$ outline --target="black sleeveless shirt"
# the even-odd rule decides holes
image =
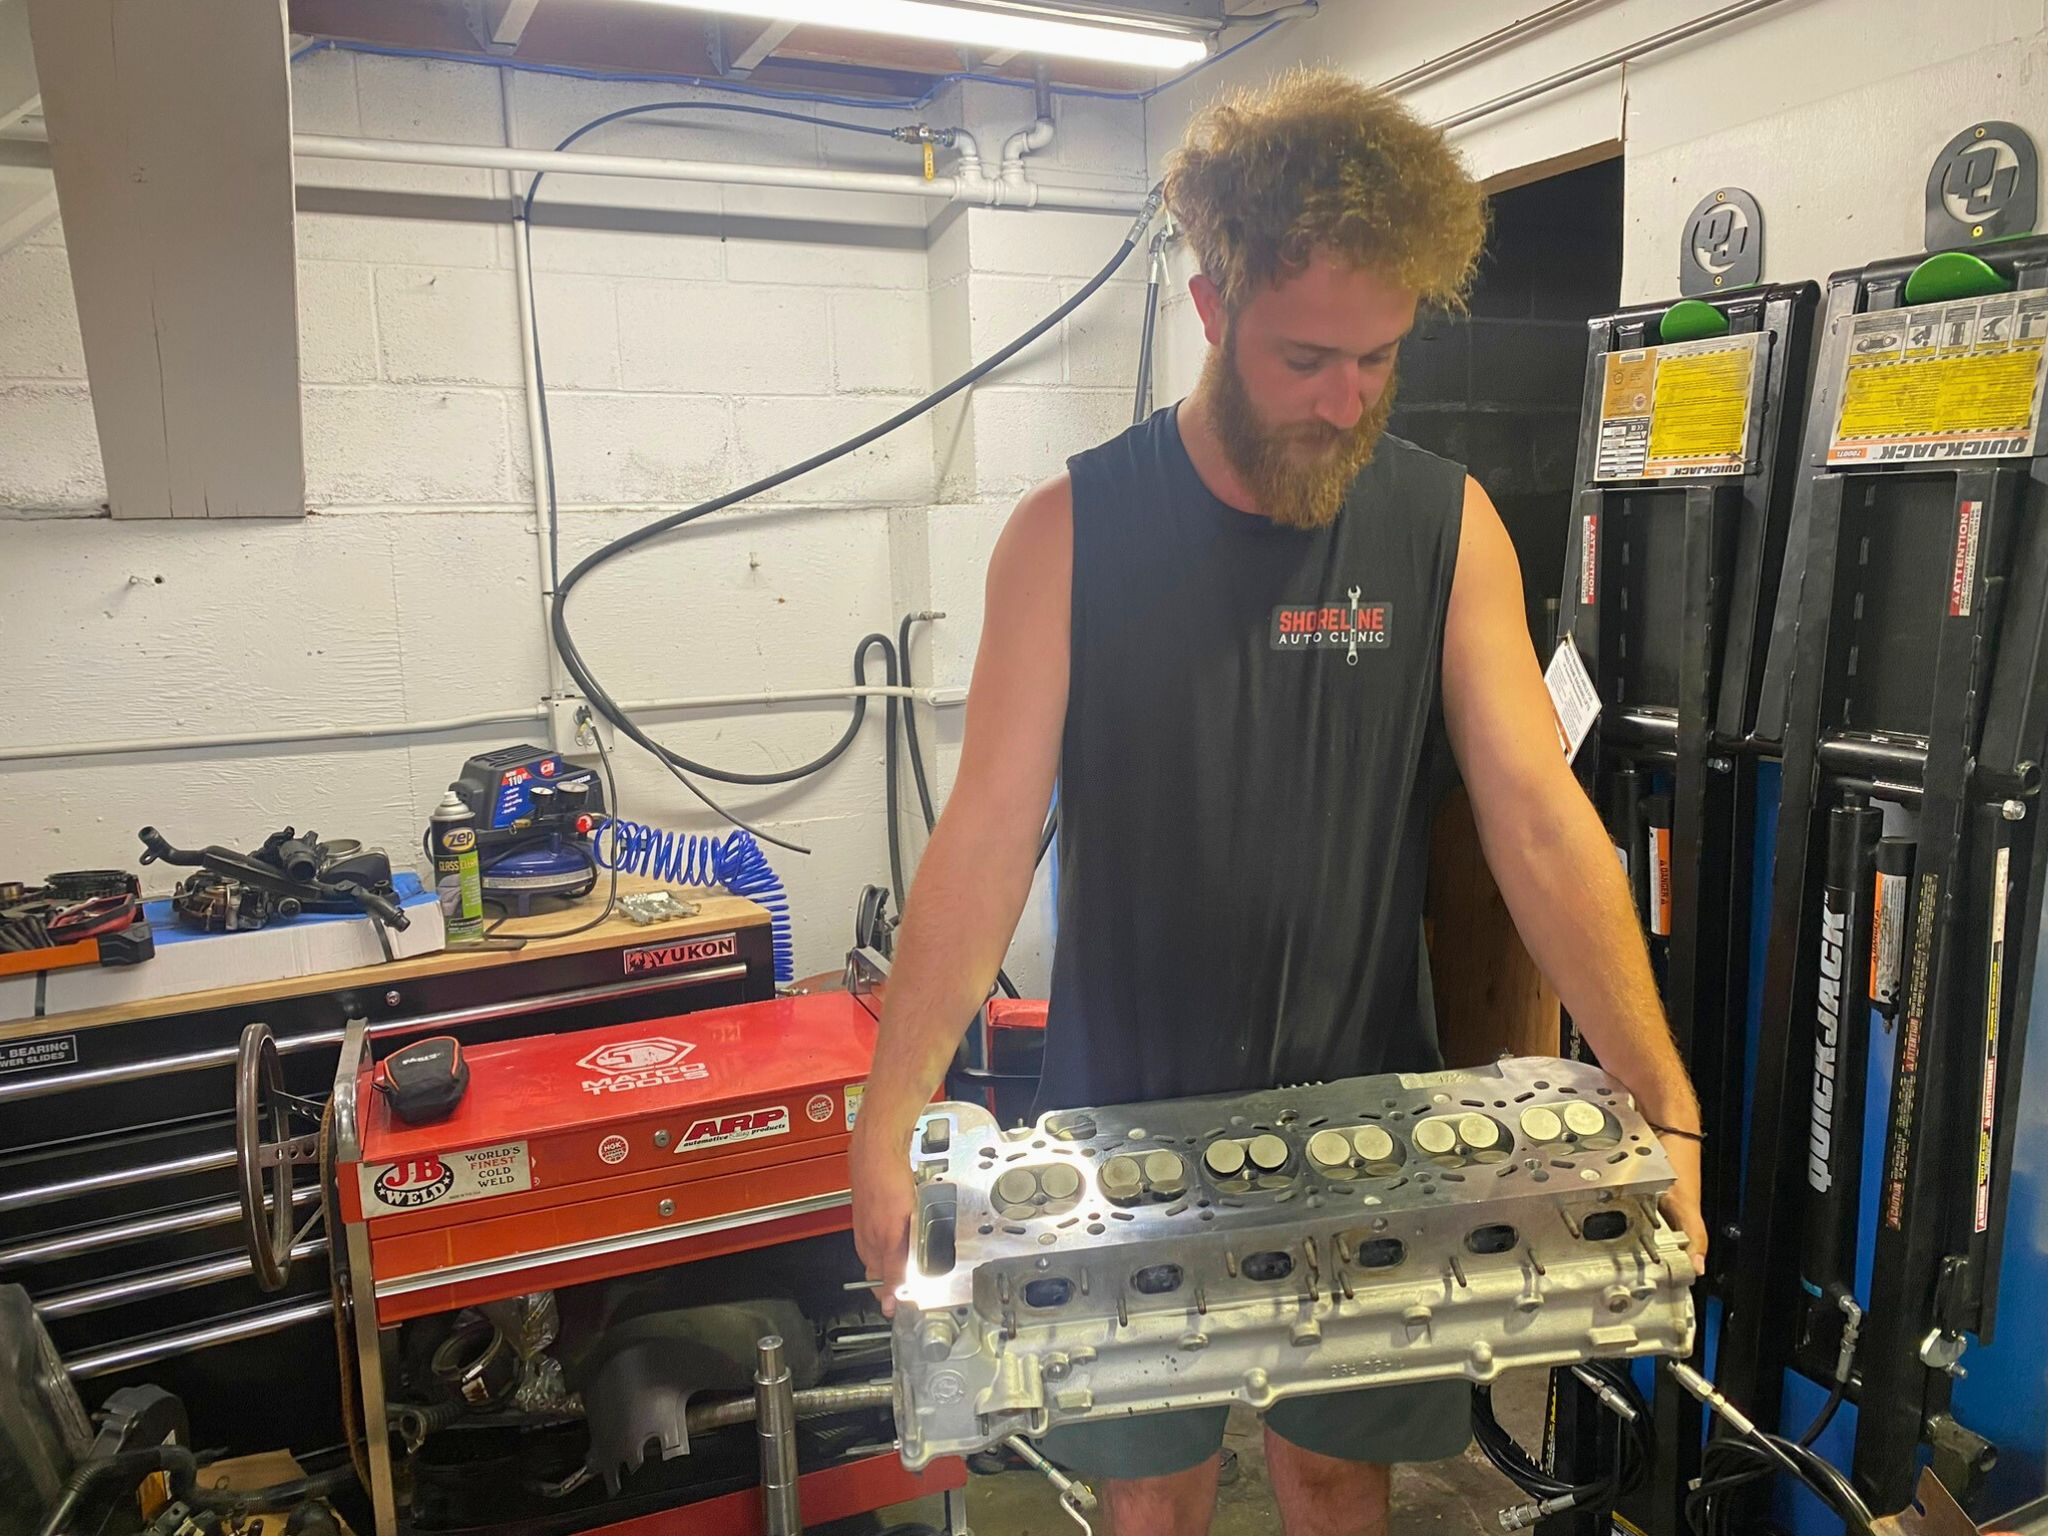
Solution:
[[[1227,507],[1198,478],[1169,405],[1111,442],[1072,458],[1073,552],[1070,680],[1060,778],[1058,925],[1039,1110],[1231,1091],[1440,1066],[1422,928],[1431,818],[1455,771],[1441,715],[1441,651],[1463,510],[1463,468],[1385,435],[1329,527],[1295,530]]]

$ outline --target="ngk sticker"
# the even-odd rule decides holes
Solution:
[[[597,1076],[582,1081],[582,1090],[596,1095],[657,1087],[677,1083],[701,1080],[708,1076],[707,1065],[687,1059],[696,1048],[694,1044],[665,1037],[646,1037],[609,1043],[581,1057],[576,1064]]]
[[[618,1135],[609,1135],[601,1141],[598,1148],[598,1154],[602,1162],[608,1165],[616,1165],[623,1162],[629,1154],[629,1146],[625,1137]]]
[[[833,1112],[834,1104],[830,1095],[821,1093],[811,1097],[806,1106],[806,1112],[810,1120],[817,1123],[822,1123],[830,1118]]]
[[[462,1202],[527,1190],[533,1186],[527,1142],[521,1141],[493,1147],[443,1154],[425,1153],[387,1163],[363,1165],[359,1170],[361,1193],[367,1217]]]
[[[675,1147],[676,1154],[745,1141],[788,1135],[790,1129],[789,1111],[785,1106],[773,1106],[700,1119],[692,1123]]]

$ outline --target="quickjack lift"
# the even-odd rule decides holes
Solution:
[[[1704,1215],[1715,1240],[1702,1296],[1726,1286],[1740,1162],[1743,1063],[1738,1021],[1746,1005],[1758,759],[1776,750],[1757,730],[1757,700],[1798,462],[1797,437],[1818,291],[1812,283],[1753,287],[1723,295],[1636,307],[1592,320],[1560,636],[1581,658],[1602,707],[1575,762],[1631,878],[1677,1042],[1702,1096]],[[1696,1473],[1702,1432],[1699,1406],[1660,1373],[1654,1400],[1656,1465],[1621,1517],[1652,1536],[1679,1536],[1687,1481]],[[1614,1421],[1570,1375],[1558,1373],[1551,1388],[1551,1465],[1588,1480],[1613,1463]],[[1548,1521],[1546,1531],[1604,1534],[1605,1519],[1579,1513]],[[1585,1054],[1568,1021],[1566,1054]]]
[[[2027,236],[1941,256],[1883,261],[1831,277],[1790,537],[1791,557],[1769,648],[1759,717],[1782,736],[1784,765],[1746,1186],[1719,1382],[1760,1424],[1778,1423],[1786,1369],[1833,1382],[1856,1268],[1865,1062],[1878,1050],[1894,1058],[1865,1318],[1845,1394],[1858,1408],[1853,1481],[1875,1511],[1899,1510],[1912,1492],[1923,1442],[1941,1479],[1962,1500],[1996,1452],[1947,1413],[1966,1335],[1990,1342],[2047,843],[2038,836],[2042,761],[2048,753],[2048,464],[2040,431],[2048,307],[2048,239]],[[1918,814],[1917,845],[1879,837],[1876,801]],[[1873,999],[1887,1022],[1872,1036]]]

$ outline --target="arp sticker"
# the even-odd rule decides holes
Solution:
[[[585,1092],[599,1094],[644,1089],[707,1078],[708,1066],[688,1059],[696,1046],[663,1035],[610,1042],[578,1059],[577,1065],[597,1075],[580,1084]]]
[[[614,1134],[607,1136],[598,1144],[598,1155],[601,1161],[608,1165],[617,1165],[625,1160],[629,1152],[628,1142],[624,1136]]]
[[[623,952],[624,973],[628,976],[653,974],[680,968],[710,959],[730,959],[737,954],[737,937],[734,932],[721,935],[639,946]]]
[[[791,1129],[789,1110],[779,1105],[702,1118],[693,1122],[679,1140],[674,1150],[676,1155],[735,1143],[788,1135]]]
[[[522,1141],[444,1154],[428,1153],[384,1163],[362,1165],[359,1170],[360,1190],[366,1218],[492,1197],[528,1190],[532,1187],[531,1166],[527,1142]]]
[[[809,1119],[817,1123],[823,1123],[831,1117],[833,1109],[833,1100],[829,1094],[820,1093],[812,1097],[806,1105],[806,1112]]]

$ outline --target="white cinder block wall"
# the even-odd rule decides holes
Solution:
[[[300,297],[310,516],[289,522],[114,523],[103,515],[104,488],[59,226],[0,256],[0,683],[7,747],[442,719],[531,708],[547,688],[506,177],[486,171],[301,162]],[[910,199],[550,175],[542,184],[533,247],[560,499],[562,568],[626,529],[759,476],[869,425],[1000,344],[1077,288],[1122,240],[1127,216],[951,209]],[[913,609],[944,611],[916,645],[920,682],[965,685],[979,632],[985,555],[1018,492],[1128,419],[1143,269],[1136,261],[1088,308],[959,404],[845,462],[625,558],[578,587],[570,611],[584,653],[617,698],[654,699],[847,683],[856,642]],[[286,821],[408,852],[440,791],[470,753],[543,735],[540,723],[282,748],[178,750],[0,764],[0,872],[19,879],[63,868],[134,863],[136,829],[151,822],[180,842],[250,844]],[[307,132],[549,147],[591,117],[640,101],[741,98],[675,88],[602,84],[472,66],[324,51],[294,65],[296,127]],[[768,852],[794,895],[799,973],[836,966],[860,885],[886,881],[880,703],[851,749],[820,775],[781,789],[707,785],[730,808],[815,853]],[[584,142],[612,152],[910,171],[917,152],[885,140],[737,113],[690,112],[612,125]],[[847,704],[659,713],[657,735],[680,750],[738,772],[773,772],[816,756],[840,736]],[[1138,104],[1060,97],[1057,138],[1034,172],[1067,184],[1139,190],[1147,159]],[[965,124],[990,158],[1033,113],[1029,90],[954,86],[923,110],[792,109],[874,123]],[[721,829],[659,766],[628,745],[615,754],[626,816],[684,830]],[[1043,988],[1050,954],[1042,893],[1028,910],[1009,969],[1024,988]],[[935,791],[951,784],[964,711],[922,711]],[[923,844],[906,772],[903,818]]]

